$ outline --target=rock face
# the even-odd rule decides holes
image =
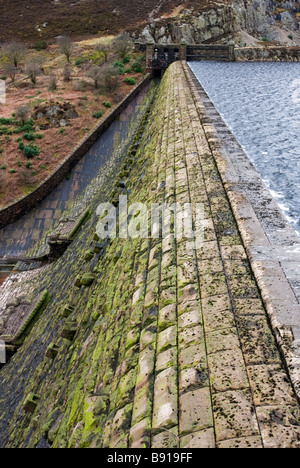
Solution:
[[[279,3],[271,0],[237,0],[229,4],[225,2],[217,7],[198,13],[191,9],[187,9],[179,16],[170,19],[160,20],[155,20],[150,23],[139,33],[138,38],[143,41],[167,44],[184,42],[190,44],[194,44],[206,42],[233,39],[234,34],[242,30],[259,37],[267,37],[271,40],[280,40],[280,35],[277,29],[284,28],[294,31],[299,30],[299,2],[292,2],[288,1]]]

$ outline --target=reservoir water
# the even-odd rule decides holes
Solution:
[[[239,62],[232,63],[220,62],[191,62],[189,65],[221,115],[252,161],[260,175],[271,191],[281,208],[296,230],[300,233],[300,63],[266,62],[253,62],[249,63]]]

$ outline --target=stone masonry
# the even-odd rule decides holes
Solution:
[[[31,281],[31,286],[47,288],[53,300],[18,352],[0,373],[0,439],[6,447],[27,447],[192,448],[299,448],[300,434],[300,414],[298,402],[280,353],[223,184],[181,63],[176,61],[167,71],[162,81],[131,172],[126,182],[130,202],[159,203],[203,203],[205,211],[205,242],[199,250],[185,240],[174,239],[172,235],[165,239],[114,240],[91,261],[84,260],[84,250],[92,246],[97,218],[92,215],[64,256]],[[74,284],[74,275],[83,274],[88,270],[93,274],[94,281],[89,286]],[[29,395],[35,395],[33,412],[23,417]],[[69,319],[62,318],[61,307],[66,303],[71,305]],[[62,337],[62,327],[73,332],[68,339]],[[31,353],[37,341],[40,347],[32,358]]]

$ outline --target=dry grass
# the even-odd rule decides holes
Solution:
[[[42,139],[36,138],[32,144],[37,145],[41,154],[28,161],[23,152],[19,149],[20,137],[26,146],[31,143],[23,138],[24,133],[8,135],[0,135],[0,176],[0,208],[1,208],[30,192],[48,176],[52,173],[60,162],[65,159],[75,145],[91,131],[100,121],[92,116],[100,110],[104,117],[112,110],[103,106],[103,102],[110,102],[113,107],[133,88],[123,82],[124,76],[120,75],[118,78],[120,85],[117,91],[111,94],[94,89],[93,82],[88,76],[89,71],[93,64],[93,50],[91,46],[94,42],[86,41],[78,44],[72,58],[72,73],[70,81],[63,81],[64,74],[63,70],[66,63],[64,56],[59,53],[56,46],[52,46],[46,51],[41,52],[31,51],[29,55],[30,60],[34,57],[39,59],[44,69],[46,74],[37,78],[37,83],[34,87],[22,72],[18,74],[14,84],[7,78],[7,103],[0,106],[0,117],[10,118],[18,106],[27,104],[32,112],[36,106],[52,101],[60,103],[68,102],[74,106],[79,118],[69,120],[65,128],[56,127],[45,130],[35,130],[35,135],[42,134]],[[53,91],[48,90],[52,74],[56,75],[57,89]],[[125,76],[132,76],[138,82],[143,78],[142,74],[131,73]],[[131,63],[136,59],[135,53],[130,55]],[[112,63],[118,58],[111,54],[110,61]],[[75,63],[79,58],[83,60],[79,67]],[[0,62],[0,76],[4,73]],[[8,129],[15,130],[16,124]],[[30,167],[25,167],[28,162],[32,163]],[[81,90],[83,81],[86,87]],[[0,129],[6,126],[0,125]]]

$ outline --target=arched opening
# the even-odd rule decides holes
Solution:
[[[153,77],[156,78],[161,78],[162,76],[162,70],[160,69],[154,69],[153,73]]]

